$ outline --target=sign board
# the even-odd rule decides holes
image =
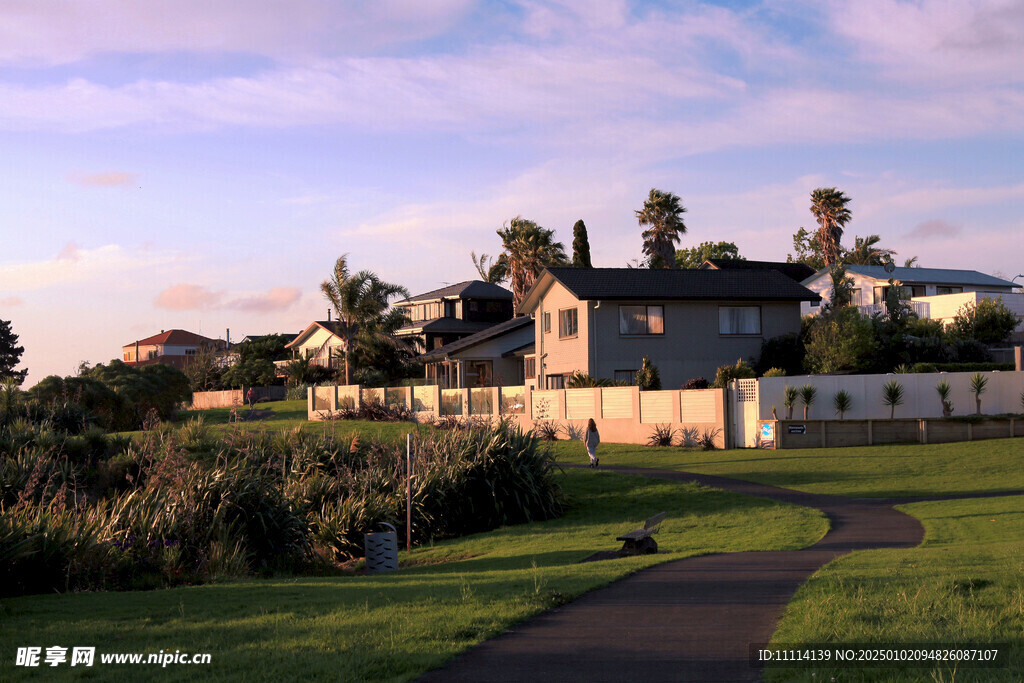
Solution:
[[[802,424],[792,424],[787,426],[787,432],[790,434],[806,434],[806,425]]]
[[[774,425],[771,423],[766,423],[761,425],[760,436],[761,440],[774,440]]]

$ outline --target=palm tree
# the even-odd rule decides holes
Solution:
[[[554,232],[539,226],[534,222],[517,216],[496,233],[502,239],[503,251],[494,267],[500,268],[504,273],[504,278],[510,279],[513,293],[513,307],[517,310],[527,291],[532,287],[540,273],[545,267],[567,265],[568,261],[562,243],[554,241]]]
[[[649,226],[642,234],[643,240],[643,252],[647,257],[647,265],[651,268],[675,268],[675,246],[680,240],[680,235],[686,233],[686,228],[681,215],[686,212],[678,195],[652,188],[642,210],[635,211],[640,227]]]
[[[505,270],[504,265],[500,258],[496,261],[487,254],[482,254],[478,257],[474,251],[471,251],[471,256],[474,266],[478,273],[481,280],[495,285],[505,279]]]
[[[855,243],[853,248],[846,252],[844,260],[847,264],[856,265],[884,265],[888,257],[895,255],[896,251],[877,247],[881,237],[874,234],[863,238],[855,236]]]
[[[833,186],[832,188],[818,188],[812,191],[811,196],[812,202],[810,209],[819,224],[817,239],[820,246],[825,264],[829,266],[839,260],[842,252],[841,241],[843,229],[852,217],[851,212],[846,206],[850,198]]]
[[[348,254],[344,254],[337,259],[331,279],[323,281],[321,290],[336,312],[335,333],[342,339],[345,364],[345,384],[351,384],[351,359],[354,345],[361,332],[384,334],[380,330],[383,321],[394,323],[395,311],[388,311],[390,298],[399,296],[408,297],[409,293],[404,287],[384,282],[372,271],[364,270],[354,274],[350,273],[347,262]]]

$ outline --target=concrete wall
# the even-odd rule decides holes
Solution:
[[[833,407],[833,396],[843,388],[852,395],[852,408],[844,414],[846,419],[889,419],[891,410],[883,402],[882,386],[893,378],[904,387],[904,403],[895,410],[895,418],[942,418],[942,407],[935,386],[944,379],[951,385],[954,416],[974,415],[976,411],[975,397],[970,391],[970,379],[975,373],[961,372],[957,373],[937,373],[831,376],[800,376],[758,379],[758,419],[771,420],[773,405],[779,418],[785,418],[784,393],[786,386],[801,387],[806,384],[814,385],[818,390],[815,402],[810,408],[809,417],[813,419],[839,420]],[[982,373],[989,381],[981,400],[982,414],[993,415],[1023,412],[1020,396],[1024,388],[1024,372],[993,372]],[[803,417],[803,407],[799,402],[793,413],[794,417]]]
[[[940,419],[852,420],[835,421],[829,420],[795,420],[759,421],[759,430],[765,424],[771,424],[774,435],[774,447],[779,449],[802,448],[825,448],[907,443],[942,443],[1016,437],[1024,436],[1024,418],[1003,418],[975,421]]]
[[[721,448],[725,446],[725,391],[715,390],[640,392],[637,387],[617,387],[565,390],[532,391],[526,386],[442,390],[435,386],[406,389],[401,398],[413,409],[416,421],[426,422],[445,416],[467,417],[488,419],[500,417],[514,421],[524,429],[532,429],[540,422],[554,423],[561,428],[560,438],[567,439],[572,431],[582,434],[592,417],[604,442],[646,444],[658,425],[667,426],[681,437],[684,429],[694,438],[705,432],[716,432],[715,443]],[[322,420],[338,409],[338,396],[357,392],[361,400],[371,400],[381,391],[356,387],[310,387],[307,412],[309,420]]]

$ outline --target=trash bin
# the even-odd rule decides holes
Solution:
[[[364,534],[365,546],[365,556],[366,574],[398,570],[398,547],[397,532],[394,526],[383,522],[381,526],[389,527],[390,531]]]

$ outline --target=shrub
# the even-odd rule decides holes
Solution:
[[[784,405],[787,409],[787,419],[792,419],[792,415],[793,409],[799,396],[799,390],[795,387],[786,385],[784,388]]]
[[[885,383],[882,388],[883,394],[883,401],[885,405],[890,406],[891,410],[890,420],[894,418],[895,407],[903,404],[904,392],[903,386],[896,380],[892,379]]]
[[[876,342],[871,321],[861,316],[854,306],[834,310],[829,316],[818,316],[819,320],[814,321],[808,331],[806,342],[805,369],[812,374],[828,374],[856,372],[864,369],[871,361],[876,349]]]
[[[817,392],[817,388],[810,384],[805,384],[799,391],[800,398],[804,405],[804,420],[808,419],[809,411],[815,400]]]
[[[690,378],[681,388],[684,390],[695,390],[706,389],[710,386],[708,380],[703,377]]]
[[[776,367],[772,367],[767,370],[763,373],[762,377],[782,377],[787,376],[786,370]]]
[[[637,385],[641,391],[656,390],[661,390],[661,384],[660,375],[656,366],[653,365],[648,357],[645,355],[642,359],[641,369],[636,373],[636,381]]]
[[[726,388],[731,380],[755,378],[756,374],[752,368],[742,359],[738,359],[734,365],[724,365],[719,367],[716,372],[716,377],[713,388]]]
[[[763,375],[769,368],[781,368],[789,375],[796,375],[801,373],[804,363],[805,350],[804,345],[799,336],[795,334],[790,334],[764,340],[761,347],[761,351],[757,362],[754,367],[757,372]]]
[[[837,415],[839,415],[841,420],[844,419],[845,412],[847,412],[852,406],[852,397],[846,389],[836,392],[833,398],[833,406]]]
[[[557,423],[549,420],[542,420],[535,423],[533,430],[537,437],[545,441],[557,441],[563,429]]]
[[[699,438],[699,445],[703,451],[717,450],[716,439],[721,435],[722,430],[718,428],[706,428],[701,434]]]
[[[666,447],[674,445],[676,433],[676,430],[672,429],[670,425],[662,425],[658,424],[653,427],[652,433],[648,439],[647,445],[657,447]]]
[[[967,303],[958,311],[948,328],[948,335],[955,339],[974,340],[983,344],[995,344],[1003,342],[1011,335],[1019,323],[1016,315],[999,299],[984,297],[976,303]]]
[[[941,401],[943,416],[948,418],[952,415],[954,408],[950,400],[951,394],[951,387],[946,380],[941,380],[935,387]]]
[[[986,390],[988,381],[988,377],[984,376],[980,372],[973,375],[972,376],[969,383],[971,393],[975,394],[976,406],[976,415],[981,415],[981,396]]]
[[[573,388],[609,387],[619,385],[615,381],[607,378],[596,378],[588,374],[577,370],[572,373],[566,380],[566,388]]]

